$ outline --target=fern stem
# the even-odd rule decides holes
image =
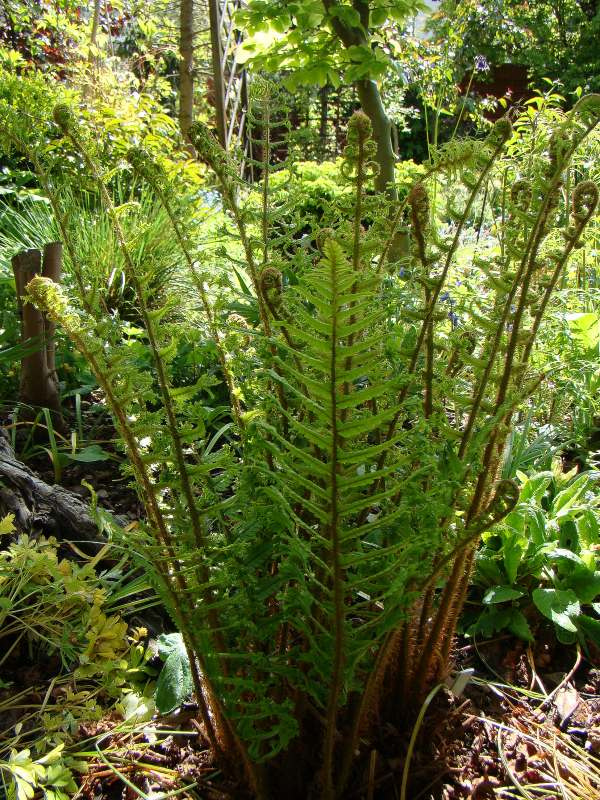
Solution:
[[[486,162],[477,180],[470,193],[464,210],[447,253],[443,269],[430,296],[429,304],[426,309],[418,337],[412,352],[410,361],[406,371],[407,376],[414,374],[422,347],[426,338],[438,299],[445,282],[455,251],[459,244],[461,234],[472,206],[494,163],[504,146],[504,142],[500,142],[494,149],[492,154]],[[401,390],[397,400],[398,409],[391,420],[384,436],[384,441],[389,442],[394,434],[403,411],[403,407],[409,388],[409,383]],[[377,461],[377,470],[383,469],[387,456],[387,450],[383,449]],[[370,493],[375,494],[381,487],[382,479],[378,478],[369,489]],[[361,516],[359,524],[363,523],[366,518],[367,510]]]
[[[188,645],[189,663],[193,663],[195,652],[190,646],[190,634],[185,617],[181,609],[180,598],[185,596],[186,589],[179,571],[172,540],[165,521],[157,502],[154,488],[138,449],[135,436],[131,429],[124,411],[94,353],[87,345],[84,338],[71,328],[67,332],[89,364],[100,386],[104,392],[110,408],[115,416],[119,433],[125,443],[137,482],[143,489],[142,500],[150,521],[154,524],[159,543],[164,547],[169,559],[169,568],[163,571],[159,561],[155,563],[169,596],[171,607],[175,615],[177,623]],[[195,670],[193,676],[200,712],[210,741],[217,755],[222,752],[219,743],[219,738],[215,729],[204,698],[205,687]],[[173,587],[171,575],[179,585],[176,592]],[[52,316],[53,311],[51,307],[47,307],[45,312]],[[62,322],[61,317],[54,317],[58,323]]]
[[[354,209],[353,224],[352,265],[353,271],[357,278],[351,289],[351,293],[355,294],[358,288],[358,276],[361,270],[361,235],[363,208],[363,197],[365,178],[365,163],[366,159],[365,148],[366,137],[364,131],[355,125],[358,130],[358,142],[356,188]],[[351,371],[353,360],[350,355],[345,361],[345,371]],[[350,392],[350,384],[346,381],[343,386],[343,394],[347,396]],[[348,413],[347,408],[341,410],[341,421],[345,423]],[[348,347],[354,345],[355,337],[352,333],[348,338]],[[350,318],[350,324],[354,324],[356,320],[354,313]],[[352,302],[350,308],[356,305]]]
[[[137,274],[119,221],[111,198],[103,180],[81,139],[67,126],[65,131],[82,156],[87,167],[99,188],[103,204],[115,231],[128,273],[136,292],[140,306],[140,311],[147,334],[156,370],[161,395],[165,410],[170,435],[172,440],[183,489],[191,519],[193,531],[197,546],[202,552],[205,548],[204,534],[192,490],[177,423],[163,360],[160,354],[155,328],[145,301],[145,293]],[[204,582],[208,580],[208,574],[205,564],[200,567]],[[210,597],[206,597],[210,604]]]
[[[477,548],[476,542],[470,548],[466,555],[462,581],[459,585],[458,589],[455,594],[453,605],[446,621],[445,629],[440,646],[442,669],[448,663],[459,619],[467,596]]]
[[[556,167],[550,178],[545,195],[520,263],[518,274],[522,276],[520,300],[513,321],[513,328],[509,339],[503,372],[497,394],[496,403],[497,410],[501,406],[505,399],[512,373],[512,369],[520,332],[521,322],[528,298],[528,291],[536,264],[537,253],[546,233],[547,221],[562,181],[562,175],[577,148],[598,124],[600,120],[595,118],[585,129],[583,133],[570,139],[569,147],[556,162]],[[494,452],[497,448],[496,437],[492,436],[485,453],[479,482],[481,483],[481,474],[489,470]],[[562,132],[568,127],[566,121],[556,135],[557,141],[561,141]],[[575,106],[570,116],[575,113]],[[514,284],[516,292],[517,279]],[[540,316],[538,326],[541,320]]]
[[[378,707],[382,685],[395,655],[401,651],[406,626],[403,624],[388,633],[377,653],[374,664],[369,673],[362,692],[354,708],[341,759],[341,766],[338,784],[341,798],[350,777],[353,762],[361,734],[367,726],[369,719]]]
[[[557,260],[555,269],[548,282],[541,301],[532,321],[530,335],[524,348],[520,365],[525,366],[528,362],[536,337],[547,307],[566,264],[572,252],[577,246],[580,237],[585,227],[591,219],[598,204],[598,196],[596,191],[595,198],[590,202],[581,216],[574,215],[574,230],[569,236],[568,242],[561,255]]]
[[[110,197],[103,180],[79,136],[68,126],[61,126],[81,154],[88,169],[98,185],[104,206],[111,221],[133,285],[140,304],[140,310],[155,365],[159,386],[167,418],[167,423],[182,486],[192,525],[193,534],[198,548],[201,552],[205,552],[205,540],[202,522],[195,501],[189,476],[163,361],[160,354],[155,329],[147,308],[143,288],[136,273],[123,232]],[[234,742],[249,780],[254,784],[258,783],[256,770],[249,757],[245,746],[236,735],[227,718],[215,692],[210,691],[215,703],[214,711],[218,714],[224,731],[228,732],[228,739]],[[216,611],[213,607],[213,596],[206,588],[202,590],[203,600],[207,607],[210,626],[209,634],[216,644],[216,652],[225,653],[225,648],[221,633],[221,628]],[[203,585],[207,587],[210,577],[206,565],[202,562],[199,566],[200,575]],[[228,671],[226,663],[220,658],[222,671],[226,675]],[[196,657],[201,658],[201,649],[196,649]]]
[[[411,690],[417,700],[420,698],[430,678],[434,663],[440,659],[440,644],[449,616],[454,604],[456,590],[463,575],[466,555],[462,552],[454,562],[450,576],[444,588],[438,609],[432,626],[426,641],[423,646],[420,658],[413,672],[414,682]]]
[[[338,459],[338,431],[337,376],[336,356],[338,342],[337,327],[338,295],[336,263],[332,258],[330,266],[330,276],[332,288],[332,322],[330,342],[330,422],[331,450],[329,455],[330,473],[330,509],[329,534],[331,545],[331,557],[333,570],[334,630],[334,649],[331,684],[327,708],[323,750],[323,777],[324,783],[323,800],[334,800],[333,767],[338,702],[342,687],[344,658],[344,625],[345,619],[344,608],[343,575],[341,564],[340,521],[338,514],[338,471],[340,467]]]
[[[265,116],[263,120],[262,155],[263,155],[262,198],[262,242],[263,250],[262,263],[263,269],[267,266],[269,253],[268,248],[269,243],[268,238],[269,228],[268,230],[269,188],[269,183],[270,171],[269,167],[271,151],[270,128],[270,103],[265,101]]]

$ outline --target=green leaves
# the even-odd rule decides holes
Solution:
[[[368,25],[354,5],[346,2],[329,3],[326,15],[323,3],[312,0],[300,3],[287,3],[282,0],[252,0],[237,18],[245,25],[247,33],[242,49],[242,60],[251,63],[254,69],[264,69],[270,72],[285,70],[287,74],[284,79],[287,87],[293,92],[300,85],[338,86],[343,79],[350,82],[381,79],[390,69],[391,63],[384,49],[373,44],[376,34],[387,22],[404,20],[423,6],[420,0],[405,0],[391,4],[382,0],[371,0],[367,9]]]
[[[159,713],[166,714],[181,706],[192,694],[193,685],[189,660],[180,632],[171,634],[162,634],[158,639],[158,647],[159,655],[165,662],[157,680],[155,695],[156,706]]]
[[[69,800],[78,789],[71,771],[62,761],[62,753],[65,743],[61,743],[41,757],[33,760],[29,748],[19,751],[12,749],[10,755],[9,760],[5,762],[0,761],[0,771],[9,775],[13,782],[14,800],[32,800],[36,794],[42,791],[45,800]]]
[[[577,627],[575,622],[581,611],[579,600],[572,590],[563,591],[552,588],[547,589],[539,588],[532,591],[532,599],[539,611],[547,618],[566,631],[577,632]]]
[[[112,454],[105,450],[99,444],[94,444],[86,446],[77,452],[58,452],[61,463],[64,464],[72,461],[84,463],[93,463],[101,461],[105,461],[114,458]]]
[[[522,484],[518,505],[496,530],[485,538],[485,544],[478,556],[476,579],[492,585],[483,594],[482,605],[493,608],[505,602],[526,609],[530,600],[541,615],[552,622],[560,641],[567,644],[597,635],[594,618],[585,614],[585,606],[594,604],[600,593],[600,575],[597,552],[600,542],[598,505],[590,489],[596,481],[596,474],[591,472],[563,474],[557,463],[552,470],[529,476],[519,473]],[[504,627],[527,639],[532,635],[512,614],[503,616],[485,609],[469,630],[483,632]]]
[[[485,604],[493,604],[500,603],[519,598],[524,595],[524,591],[508,586],[495,586],[486,591],[482,601]]]

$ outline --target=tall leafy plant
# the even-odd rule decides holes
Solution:
[[[600,120],[600,97],[584,98],[557,127],[538,156],[517,164],[505,154],[512,126],[501,119],[484,141],[455,142],[439,152],[403,203],[392,206],[369,191],[377,169],[369,119],[359,111],[350,121],[343,173],[355,198],[331,228],[314,231],[309,246],[281,228],[281,201],[273,205],[269,188],[270,93],[263,89],[254,117],[263,133],[262,206],[247,202],[237,166],[202,125],[193,125],[189,136],[220,182],[224,202],[237,229],[258,314],[255,328],[237,317],[234,330],[225,331],[206,255],[193,245],[176,188],[153,158],[139,149],[130,152],[129,161],[165,206],[204,315],[206,335],[215,343],[230,399],[235,440],[217,450],[206,432],[206,408],[197,400],[207,376],[191,387],[174,388],[171,373],[178,327],[175,295],[157,307],[150,293],[153,264],[133,264],[134,233],[127,234],[87,135],[66,106],[55,109],[55,120],[97,186],[121,250],[123,268],[135,294],[149,358],[143,371],[122,338],[118,319],[41,278],[29,284],[29,298],[58,322],[88,360],[110,404],[148,520],[139,530],[128,533],[182,634],[202,722],[217,760],[256,797],[344,797],[351,778],[360,776],[364,751],[377,746],[377,724],[408,725],[427,692],[449,670],[452,642],[479,538],[518,503],[518,486],[500,478],[502,454],[514,412],[545,379],[528,366],[537,333],[553,291],[599,200],[595,184],[585,181],[571,191],[571,207],[565,208],[562,180],[574,151]],[[498,210],[497,246],[473,257],[481,290],[457,313],[444,311],[445,289],[479,195],[492,198]],[[443,233],[434,222],[427,183],[433,175],[446,177],[452,187],[446,212],[452,223]],[[400,231],[411,236],[408,255],[396,247]]]

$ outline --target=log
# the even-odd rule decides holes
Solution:
[[[106,543],[106,538],[101,534],[88,506],[74,493],[60,486],[47,484],[15,456],[6,431],[0,428],[0,483],[3,487],[0,491],[0,503],[7,512],[14,513],[16,529],[26,533],[40,532],[47,536],[53,536],[60,540],[71,541],[86,553],[95,555]],[[122,526],[126,524],[126,520],[115,516],[115,524]]]

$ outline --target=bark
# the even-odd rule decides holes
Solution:
[[[93,48],[96,46],[98,30],[99,29],[100,11],[100,0],[94,0],[94,9],[93,14],[92,27],[90,37],[90,44]],[[90,48],[90,61],[94,60]]]
[[[179,74],[179,119],[180,129],[184,139],[188,141],[189,130],[193,121],[194,63],[193,38],[193,15],[194,9],[193,0],[180,0],[180,26],[179,49],[180,53]]]

